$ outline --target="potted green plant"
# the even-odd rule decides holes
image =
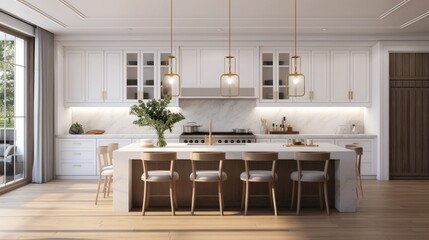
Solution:
[[[146,103],[140,100],[138,104],[131,106],[130,114],[138,117],[139,118],[132,123],[141,126],[149,126],[154,128],[157,134],[158,139],[157,146],[160,147],[165,147],[167,144],[165,140],[164,133],[167,129],[171,132],[174,124],[186,118],[180,113],[174,113],[170,111],[167,107],[171,100],[171,96],[167,96],[163,99],[156,100],[156,99],[151,100]]]

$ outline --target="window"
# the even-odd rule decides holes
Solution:
[[[27,71],[26,64],[26,40],[18,35],[14,35],[6,31],[0,30],[0,188],[25,178],[25,140],[26,96],[25,92]]]

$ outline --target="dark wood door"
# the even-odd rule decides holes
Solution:
[[[389,149],[390,155],[390,179],[429,179],[429,54],[425,53],[395,53],[390,55],[390,145]]]

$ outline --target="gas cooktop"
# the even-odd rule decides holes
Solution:
[[[212,132],[212,135],[255,135],[251,132],[245,133],[227,132]],[[192,133],[183,133],[180,135],[209,135],[209,132],[194,132]]]

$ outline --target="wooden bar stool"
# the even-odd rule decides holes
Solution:
[[[355,167],[356,171],[356,195],[359,199],[359,191],[361,195],[362,198],[363,196],[363,191],[361,173],[361,158],[363,154],[363,148],[358,146],[357,144],[352,144],[344,146],[347,148],[355,151],[356,155]]]
[[[175,183],[179,178],[179,174],[174,171],[174,163],[177,157],[177,152],[143,152],[141,156],[143,167],[143,173],[140,180],[144,181],[144,189],[143,198],[142,213],[143,217],[145,215],[145,211],[149,203],[150,183],[160,182],[169,183],[169,195],[161,195],[170,197],[171,210],[173,217],[175,214],[175,207],[177,206],[175,194]],[[161,161],[165,162],[170,161],[170,166],[169,170],[150,170],[147,162],[154,162],[157,161]]]
[[[106,192],[108,192],[108,182],[110,182],[113,176],[113,168],[107,169],[109,168],[105,168],[105,166],[108,166],[108,147],[106,146],[99,146],[97,149],[97,154],[98,164],[99,174],[97,191],[96,196],[95,205],[97,205],[101,182],[102,181],[102,177],[104,177],[104,182],[103,187],[104,199],[106,196]]]
[[[295,181],[298,185],[297,204],[297,215],[301,214],[300,213],[301,195],[301,182],[310,182],[319,183],[319,196],[321,204],[322,202],[322,198],[321,189],[323,184],[324,197],[326,208],[327,214],[330,215],[329,209],[329,205],[327,191],[327,183],[329,179],[328,172],[327,174],[329,164],[330,156],[330,152],[295,152],[295,159],[297,162],[297,171],[292,172],[290,176],[293,185],[292,194],[291,204],[291,208],[293,208],[295,191]],[[324,171],[308,170],[302,170],[301,163],[303,161],[324,161]]]
[[[196,194],[196,184],[197,182],[201,183],[205,183],[210,182],[218,184],[218,195],[219,201],[220,215],[223,216],[223,199],[222,182],[227,180],[227,174],[223,170],[223,161],[225,158],[225,152],[193,152],[190,154],[190,158],[192,166],[192,172],[190,175],[190,179],[193,184],[192,192],[191,215],[194,215],[194,211]],[[204,162],[208,161],[213,162],[219,162],[217,170],[197,170],[197,162]]]
[[[269,184],[269,192],[270,202],[274,209],[274,213],[277,217],[277,212],[275,192],[275,185],[274,183],[277,179],[277,175],[275,171],[276,167],[276,162],[278,159],[278,152],[244,152],[242,155],[245,165],[245,172],[240,173],[240,178],[243,182],[242,207],[244,201],[244,214],[247,215],[248,208],[249,190],[249,183],[254,182],[265,182]],[[271,170],[250,170],[249,162],[272,162]]]
[[[108,162],[107,160],[108,165],[104,166],[103,169],[103,170],[107,170],[109,169],[113,170],[113,151],[117,150],[119,148],[119,144],[117,143],[111,143],[107,145],[108,149]],[[107,196],[109,196],[110,191],[111,187],[111,184],[113,180],[113,177],[109,178],[107,186]]]

